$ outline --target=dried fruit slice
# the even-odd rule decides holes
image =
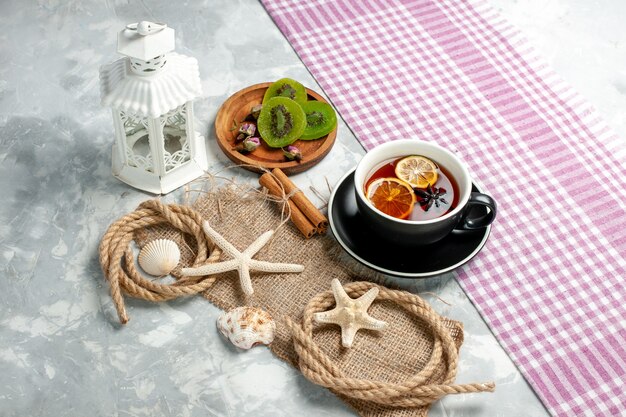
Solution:
[[[406,182],[416,188],[426,188],[429,184],[434,185],[438,178],[437,165],[429,159],[422,156],[414,155],[403,158],[397,162],[395,169],[395,173],[398,178]]]
[[[301,106],[306,115],[307,126],[300,139],[309,140],[318,139],[328,134],[336,127],[337,121],[335,112],[329,104],[317,101],[308,101]]]
[[[393,177],[381,178],[377,179],[370,184],[366,191],[366,196],[377,209],[388,215],[401,219],[406,219],[412,212],[416,199],[412,188],[405,182]]]
[[[272,83],[266,91],[263,100],[263,105],[265,105],[270,98],[277,97],[284,97],[289,98],[301,104],[307,103],[307,94],[304,86],[295,80],[288,78],[283,78]]]
[[[306,126],[306,119],[305,114],[300,105],[291,99],[283,97],[275,97],[268,100],[263,106],[257,122],[257,126],[262,138],[270,147],[277,148],[286,146],[296,141],[302,134]]]

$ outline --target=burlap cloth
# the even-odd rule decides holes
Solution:
[[[351,281],[376,280],[381,277],[348,258],[334,239],[328,235],[305,239],[291,223],[284,223],[268,244],[254,258],[275,262],[298,263],[305,265],[304,273],[296,274],[266,274],[252,271],[253,295],[247,298],[240,289],[238,275],[233,271],[221,274],[212,287],[202,295],[220,309],[227,310],[244,305],[260,307],[266,310],[274,317],[288,316],[297,322],[301,322],[303,308],[313,296],[330,289],[331,280],[337,277],[343,284]],[[356,378],[400,382],[417,373],[428,360],[432,351],[433,340],[427,324],[407,313],[404,309],[389,301],[375,301],[369,310],[371,316],[389,323],[388,328],[381,332],[360,330],[351,349],[341,347],[340,327],[331,325],[321,326],[314,332],[314,339],[345,373]],[[224,188],[200,197],[192,205],[213,227],[238,249],[243,250],[261,234],[280,225],[282,211],[279,203],[265,199],[260,193],[241,194],[241,189]],[[425,417],[429,407],[401,409],[345,398],[341,398],[363,417]],[[135,238],[140,247],[154,238],[167,238],[177,241],[182,249],[181,266],[190,266],[194,242],[179,231],[164,226],[141,230]],[[297,358],[289,331],[278,321],[276,338],[269,348],[275,355],[297,368]],[[462,323],[444,318],[444,326],[449,329],[458,349],[463,341]]]

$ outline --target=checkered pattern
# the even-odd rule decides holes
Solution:
[[[436,142],[456,152],[469,166],[475,180],[499,202],[499,212],[489,243],[477,258],[458,272],[458,279],[496,335],[554,416],[618,416],[626,410],[626,289],[626,150],[595,111],[539,58],[521,35],[485,3],[451,0],[388,1],[382,0],[262,0],[264,5],[363,145],[369,149],[383,142],[410,137]]]

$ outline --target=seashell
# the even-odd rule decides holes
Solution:
[[[147,273],[154,276],[163,276],[169,274],[178,264],[180,260],[180,250],[178,246],[174,241],[167,239],[158,239],[150,242],[143,247],[140,252],[138,258],[138,262],[142,269]]]
[[[220,332],[236,346],[242,349],[249,349],[259,344],[269,345],[273,341],[276,328],[275,322],[269,313],[264,310],[253,307],[239,307],[221,314],[217,321],[217,326]]]

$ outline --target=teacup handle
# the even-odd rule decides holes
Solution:
[[[472,192],[466,205],[462,216],[458,224],[455,229],[460,230],[474,230],[486,227],[492,223],[496,217],[497,205],[495,200],[491,197],[485,194],[477,192]],[[468,218],[469,215],[473,207],[478,205],[484,206],[489,209],[488,213],[478,218]]]

